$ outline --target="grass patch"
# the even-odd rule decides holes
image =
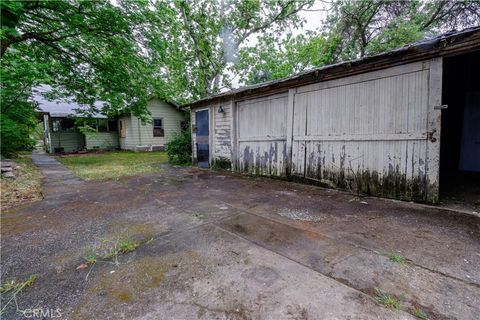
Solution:
[[[154,239],[150,239],[147,241],[136,241],[132,239],[124,239],[115,241],[102,240],[101,245],[94,248],[89,251],[84,257],[84,264],[91,266],[100,261],[112,261],[118,264],[118,257],[119,255],[135,251],[140,245],[151,242]]]
[[[205,217],[202,213],[196,212],[192,214],[194,217],[200,220],[203,220]]]
[[[1,206],[3,210],[23,204],[33,202],[42,199],[41,182],[42,174],[36,165],[34,165],[31,158],[26,156],[20,156],[20,157],[12,161],[12,167],[19,167],[13,171],[16,175],[15,179],[11,178],[4,178],[2,175],[1,182]]]
[[[426,320],[428,319],[428,315],[421,309],[416,307],[412,309],[412,314],[419,319]]]
[[[374,289],[375,293],[377,302],[386,307],[392,309],[400,310],[401,306],[400,302],[397,298],[392,295],[382,292],[380,289],[376,288]]]
[[[57,160],[72,170],[78,176],[86,180],[94,180],[118,178],[124,176],[129,176],[147,173],[153,173],[161,171],[160,164],[168,162],[167,155],[165,151],[153,152],[114,151],[116,152],[109,152],[90,154],[74,155],[58,156]]]
[[[0,311],[0,316],[4,312],[7,307],[14,301],[17,306],[17,311],[19,311],[17,302],[16,301],[17,295],[23,291],[26,288],[33,285],[36,279],[36,275],[31,275],[28,279],[19,282],[15,280],[11,280],[1,284],[0,287],[0,293],[7,303],[2,303],[3,307]]]
[[[389,253],[388,256],[389,260],[396,263],[405,264],[406,262],[406,258],[404,256],[397,254],[393,253]]]

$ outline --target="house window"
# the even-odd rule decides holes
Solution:
[[[52,120],[52,131],[55,132],[56,132],[60,131],[61,123],[60,119],[54,119],[56,120]]]
[[[67,118],[61,120],[61,127],[62,131],[74,131],[75,127],[75,120]]]
[[[153,119],[153,136],[156,137],[164,137],[164,132],[163,123],[162,119]]]
[[[108,125],[108,121],[105,119],[98,119],[98,125],[97,123],[98,132],[108,132],[109,130]]]
[[[64,119],[53,119],[52,122],[52,131],[55,132],[63,131],[70,132],[75,131],[75,120],[67,118],[62,118]]]

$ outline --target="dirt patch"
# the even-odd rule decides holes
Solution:
[[[30,157],[21,157],[14,160],[13,163],[15,178],[1,178],[1,204],[2,210],[7,210],[15,207],[29,205],[43,198],[42,194],[41,181],[43,176],[39,169],[34,165]]]
[[[124,261],[117,267],[105,265],[96,267],[100,269],[93,275],[90,288],[84,293],[83,298],[72,313],[72,319],[82,319],[91,318],[94,311],[95,318],[111,317],[128,309],[131,316],[144,313],[149,304],[158,299],[166,296],[173,287],[179,290],[184,290],[183,283],[185,277],[190,278],[186,271],[199,270],[207,263],[198,253],[192,251],[167,254],[163,256],[152,256],[138,257],[131,261]]]

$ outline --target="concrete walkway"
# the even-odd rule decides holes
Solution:
[[[32,160],[41,170],[45,177],[43,184],[44,186],[44,195],[47,200],[50,197],[58,195],[60,193],[68,192],[69,186],[81,184],[84,182],[74,174],[74,173],[59,162],[53,157],[42,151],[36,151],[32,153]]]

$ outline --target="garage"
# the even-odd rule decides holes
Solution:
[[[478,128],[480,103],[478,71],[480,43],[480,28],[473,28],[462,32],[451,33],[403,47],[393,51],[359,60],[324,67],[291,77],[231,91],[197,101],[189,105],[192,111],[193,160],[206,159],[205,150],[208,149],[208,164],[229,163],[233,170],[252,174],[283,177],[374,196],[437,203],[441,194],[448,197],[448,185],[463,185],[469,194],[478,184],[478,170],[480,141]],[[197,112],[209,112],[208,121],[210,129],[207,133],[196,124]],[[201,139],[195,134],[202,131]]]

